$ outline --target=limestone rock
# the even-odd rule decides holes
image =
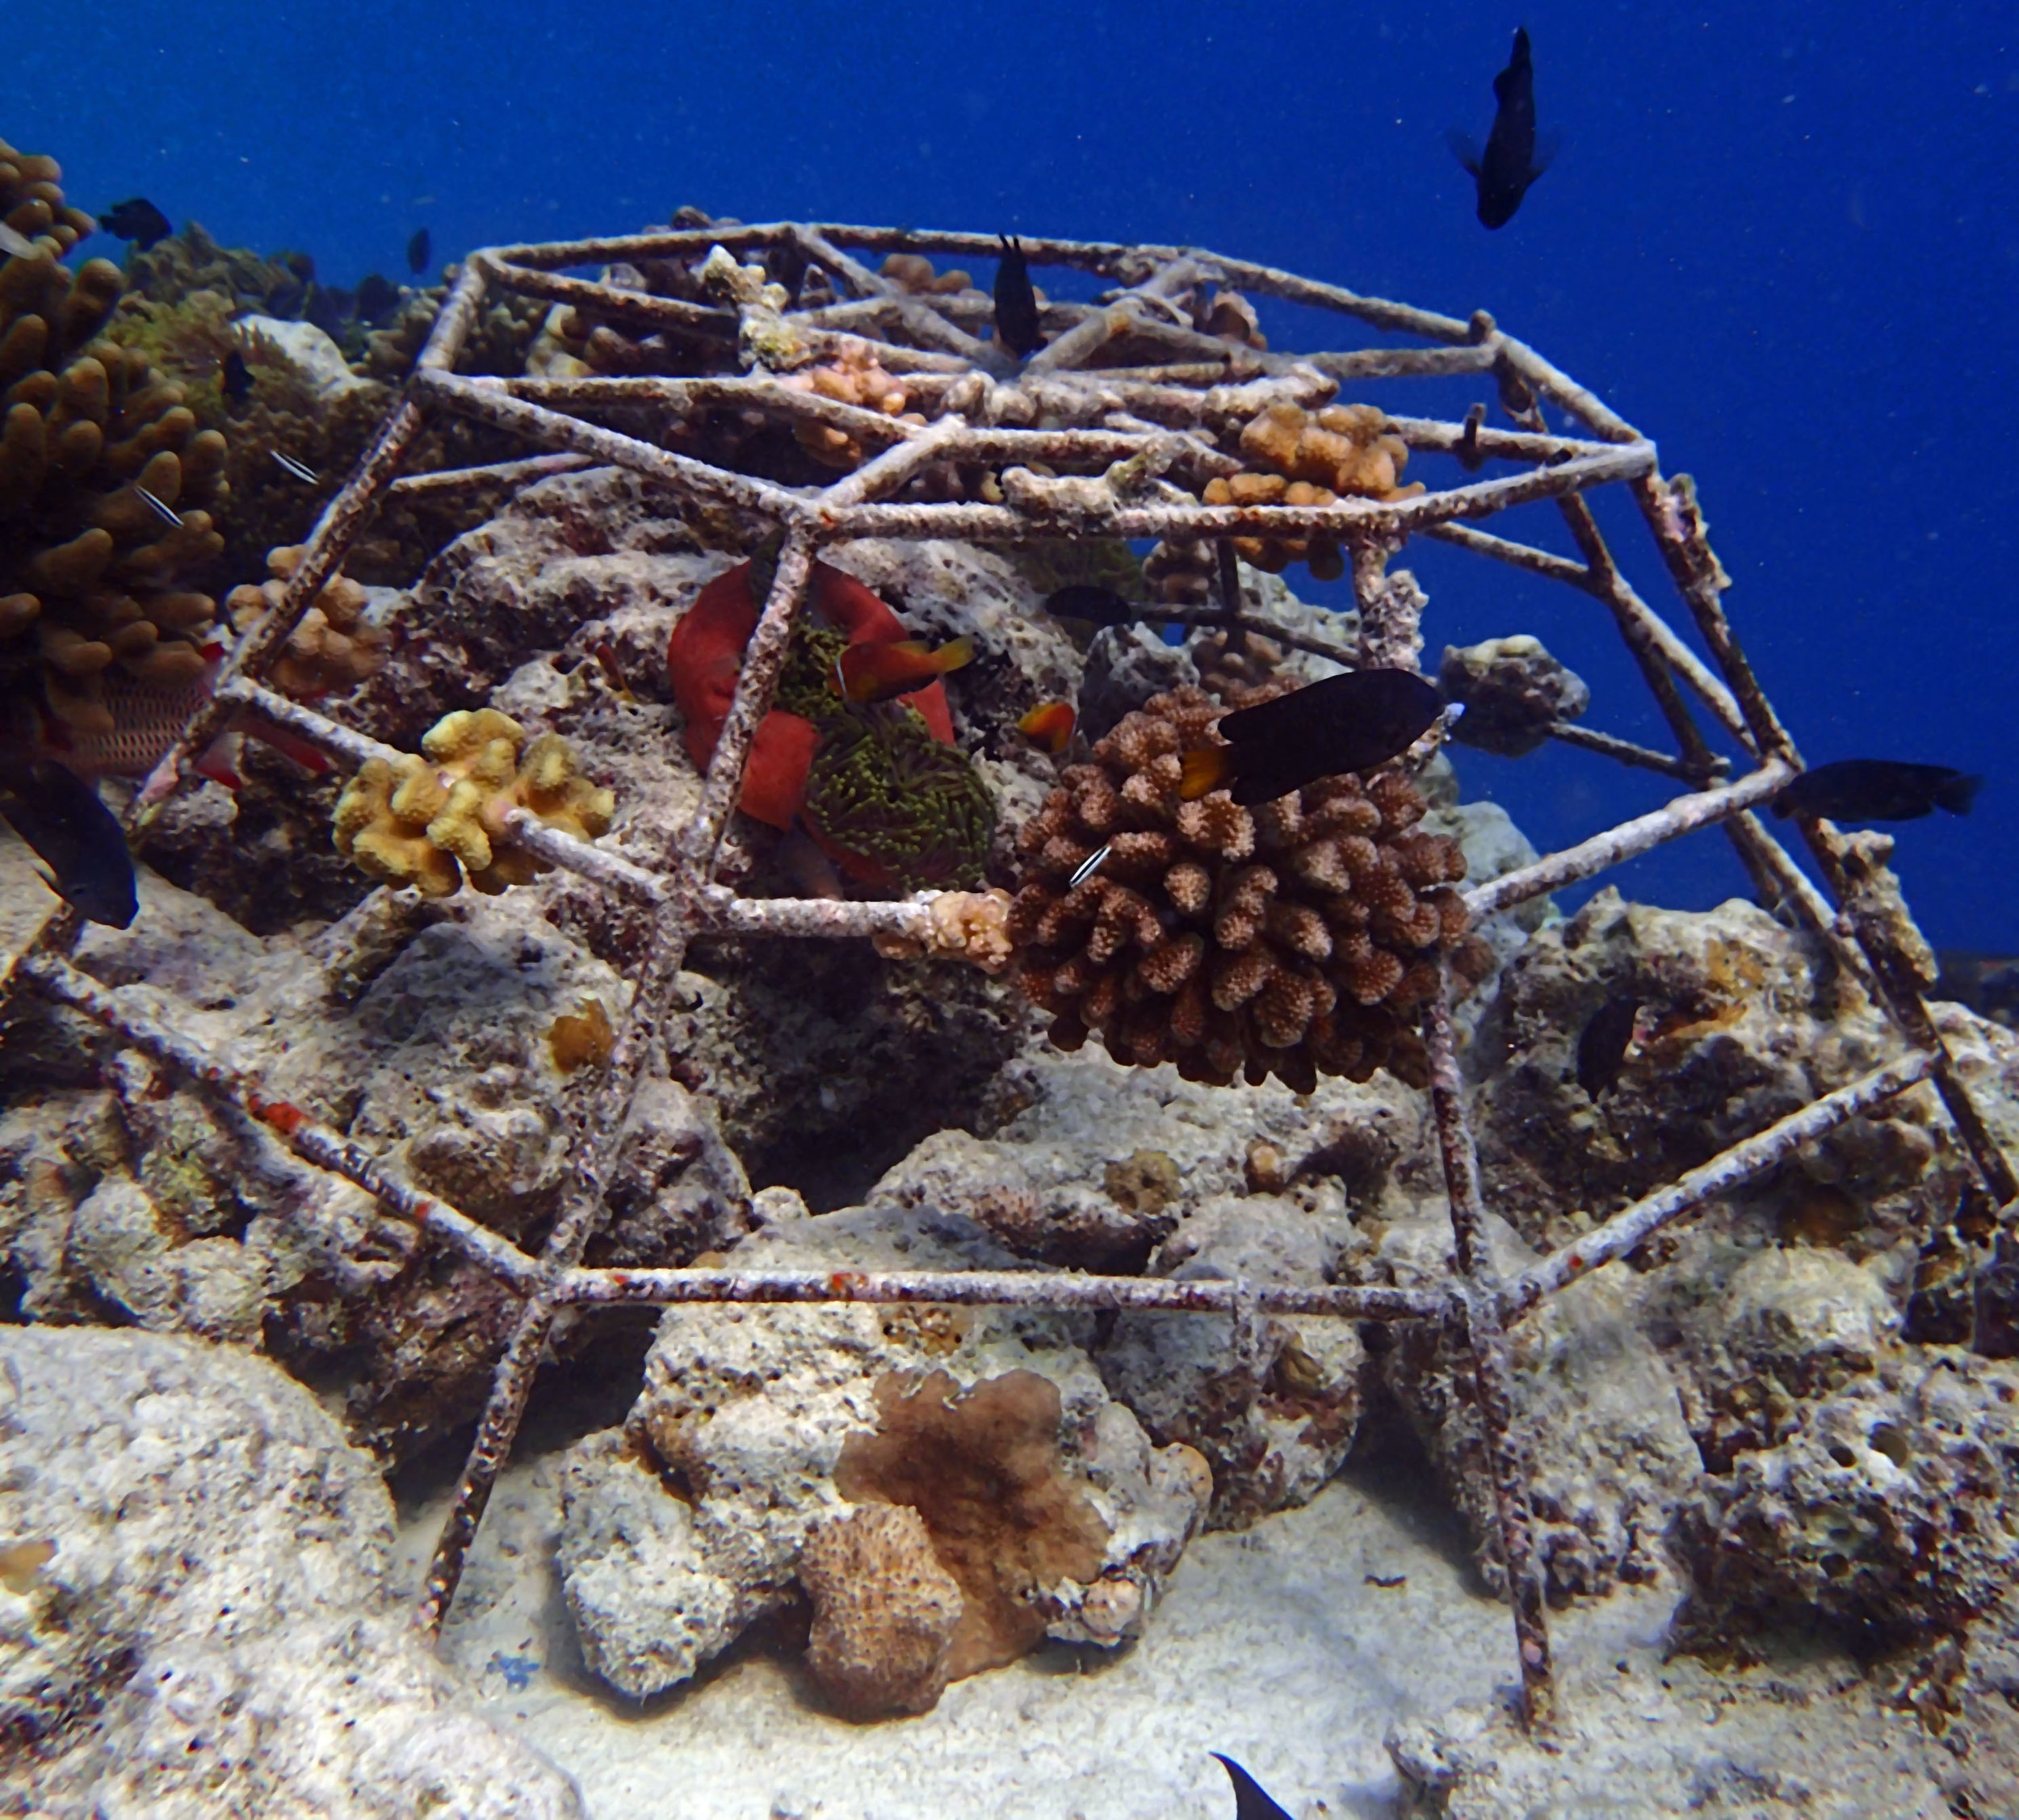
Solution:
[[[518,1820],[561,1820],[586,1813],[571,1781],[524,1745],[487,1723],[415,1636],[387,1587],[393,1509],[369,1459],[350,1448],[309,1394],[267,1363],[237,1352],[141,1331],[0,1328],[0,1531],[54,1545],[24,1589],[0,1593],[0,1727],[33,1749],[13,1759],[14,1794],[47,1813],[141,1813],[187,1820],[220,1813],[312,1813],[352,1820],[440,1810]]]
[[[1538,1562],[1553,1596],[1604,1594],[1618,1583],[1651,1580],[1664,1566],[1663,1538],[1673,1510],[1694,1488],[1701,1464],[1673,1372],[1648,1334],[1643,1288],[1617,1263],[1581,1279],[1524,1317],[1510,1330],[1517,1401],[1533,1456],[1530,1482]],[[1490,1474],[1470,1361],[1458,1355],[1442,1327],[1411,1323],[1397,1327],[1382,1364],[1386,1386],[1417,1428],[1446,1491],[1466,1516],[1482,1575],[1496,1588],[1505,1585]],[[1450,1281],[1449,1221],[1441,1204],[1389,1227],[1381,1239],[1378,1267],[1383,1280],[1420,1288]],[[1534,1260],[1505,1223],[1492,1220],[1489,1236],[1501,1274],[1510,1277]]]
[[[1212,1527],[1245,1527],[1266,1514],[1308,1503],[1337,1470],[1352,1446],[1362,1413],[1366,1354],[1353,1323],[1323,1319],[1240,1319],[1186,1315],[1123,1314],[1098,1356],[1104,1382],[1161,1442],[1181,1441],[1200,1451],[1213,1470]],[[1151,1274],[1182,1280],[1228,1280],[1254,1285],[1326,1282],[1336,1273],[1344,1241],[1344,1197],[1335,1188],[1330,1195],[1217,1197],[1190,1212],[1152,1260]]]

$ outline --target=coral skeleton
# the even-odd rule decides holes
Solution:
[[[728,224],[686,216],[672,228],[624,237],[493,249],[471,256],[439,311],[408,386],[307,540],[278,600],[229,653],[222,680],[133,803],[135,823],[151,818],[253,691],[360,775],[351,842],[382,834],[386,868],[439,887],[458,867],[502,880],[539,859],[648,908],[632,993],[582,1102],[569,1182],[537,1254],[489,1231],[71,964],[75,919],[61,912],[0,963],[0,977],[106,1023],[125,1042],[283,1137],[302,1160],[358,1185],[414,1232],[485,1270],[514,1304],[489,1397],[429,1574],[418,1622],[438,1633],[557,1319],[581,1306],[780,1302],[970,1304],[1439,1322],[1471,1358],[1528,1722],[1547,1728],[1555,1693],[1509,1333],[1538,1302],[1920,1080],[1933,1083],[1990,1206],[2009,1208],[2018,1186],[1927,1009],[1913,925],[1863,855],[1825,822],[1799,824],[1836,910],[1752,812],[1799,769],[1799,756],[1733,635],[1694,486],[1661,475],[1653,445],[1592,392],[1482,314],[1462,320],[1200,250],[1024,237],[1031,266],[1091,273],[1111,287],[1094,302],[1045,304],[1046,346],[1018,367],[986,342],[986,300],[928,278],[926,260],[995,257],[992,235],[824,224]],[[1349,566],[1364,611],[1389,589],[1385,562],[1412,535],[1428,535],[1594,595],[1612,613],[1664,715],[1687,792],[1663,809],[1463,894],[1448,853],[1409,834],[1411,787],[1401,777],[1327,782],[1289,809],[1236,818],[1210,803],[1174,807],[1152,788],[1198,711],[1181,702],[1133,722],[1043,811],[1014,926],[1040,937],[1032,983],[1061,1018],[1136,1059],[1195,1056],[1206,1078],[1365,1066],[1408,1050],[1431,1091],[1456,1267],[1426,1286],[1295,1285],[1043,1272],[595,1268],[582,1259],[609,1214],[619,1138],[665,1030],[675,978],[690,942],[716,930],[950,944],[932,895],[891,903],[744,899],[720,876],[725,832],[825,546],[849,538],[1159,540],[1164,597],[1210,619],[1211,581],[1233,539]],[[443,417],[467,418],[539,451],[518,472],[581,460],[627,468],[726,548],[782,530],[784,546],[743,651],[696,810],[653,866],[619,861],[593,845],[599,814],[545,828],[515,749],[492,778],[484,739],[448,740],[468,775],[402,808],[391,764],[337,722],[262,689],[373,513],[399,485],[454,490],[470,476],[401,473]],[[1811,931],[1894,1022],[1905,1050],[1630,1206],[1504,1283],[1486,1247],[1487,1211],[1457,1067],[1448,941],[1474,920],[1702,828],[1731,840],[1761,891]],[[1337,401],[1342,380],[1470,377],[1492,382],[1513,427],[1370,413]],[[1647,526],[1706,660],[1623,581],[1585,495],[1624,489]],[[561,353],[523,380],[458,371],[490,311],[544,307]],[[1266,347],[1236,298],[1289,300],[1376,331],[1384,344],[1298,355]],[[170,445],[184,478],[211,472],[190,425],[122,365],[142,401],[119,426],[122,484]],[[36,404],[5,484],[41,485],[50,424],[89,422],[99,378],[80,354]],[[71,297],[44,271],[6,278],[10,322],[81,346],[110,296]],[[913,1671],[866,1697],[903,1707],[923,1697],[952,1600],[917,1579]],[[68,631],[112,561],[63,543],[43,564]],[[1480,520],[1540,501],[1562,514],[1579,561],[1480,529]],[[854,1647],[846,1615],[828,1605],[821,1650],[842,1698]],[[102,488],[123,564],[162,540]],[[1698,716],[1706,713],[1743,750],[1745,774],[1722,784]],[[951,937],[999,958],[989,916],[966,900]],[[1102,843],[1121,849],[1080,887],[1067,882]],[[1419,470],[1453,456],[1417,490],[1398,485],[1404,453]],[[1221,592],[1228,635],[1242,628],[1237,586]],[[1706,1518],[1744,1534],[1744,1502]],[[160,600],[174,549],[147,572]]]

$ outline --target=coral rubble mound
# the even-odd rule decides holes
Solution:
[[[1097,1033],[1114,1060],[1145,1067],[1173,1060],[1186,1077],[1218,1084],[1276,1076],[1306,1092],[1321,1072],[1364,1080],[1384,1065],[1408,1080],[1421,1076],[1421,1050],[1408,1019],[1436,989],[1438,953],[1466,938],[1469,920],[1453,884],[1465,874],[1458,841],[1415,829],[1426,807],[1415,785],[1397,772],[1329,778],[1250,811],[1219,791],[1191,803],[1179,798],[1182,754],[1212,744],[1220,707],[1197,688],[1155,696],[1093,747],[1093,763],[1072,766],[1018,837],[1025,867],[1010,920],[1026,994],[1053,1015],[1052,1042],[1072,1050]],[[1077,884],[1073,879],[1105,846],[1106,858]]]

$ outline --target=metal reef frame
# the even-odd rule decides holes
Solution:
[[[0,964],[0,993],[21,984],[99,1021],[142,1052],[278,1133],[304,1160],[359,1185],[423,1241],[449,1245],[522,1298],[415,1617],[438,1636],[556,1316],[584,1304],[719,1302],[918,1302],[1446,1321],[1470,1346],[1514,1617],[1525,1718],[1546,1729],[1556,1700],[1508,1328],[1551,1294],[1634,1248],[1670,1221],[1778,1168],[1801,1145],[1925,1080],[1933,1083],[1987,1192],[2007,1208],[2019,1190],[1924,1004],[1915,931],[1896,899],[1874,895],[1860,849],[1824,821],[1798,824],[1842,913],[1819,892],[1753,811],[1789,780],[1800,758],[1734,636],[1719,600],[1726,585],[1688,480],[1663,477],[1652,442],[1484,312],[1462,321],[1197,249],[1026,238],[1029,262],[1095,272],[1117,286],[1093,305],[1048,304],[1049,345],[1019,367],[980,337],[988,314],[972,297],[911,295],[850,252],[995,256],[991,235],[773,222],[490,248],[466,261],[404,391],[355,470],[323,511],[279,605],[236,644],[216,689],[133,801],[130,828],[151,820],[234,711],[250,704],[352,767],[392,750],[263,687],[259,680],[382,499],[527,482],[573,468],[613,463],[694,501],[752,514],[784,531],[783,548],[695,814],[654,868],[570,838],[516,811],[510,835],[535,854],[652,910],[651,932],[602,1082],[583,1113],[572,1178],[548,1239],[535,1256],[394,1176],[376,1156],[84,974],[68,957],[78,925],[63,907]],[[1264,1285],[1053,1273],[585,1269],[624,1121],[690,941],[705,933],[930,938],[933,892],[888,904],[744,899],[716,880],[717,859],[756,726],[768,707],[818,548],[854,536],[1013,542],[1060,536],[1213,539],[1223,549],[1221,605],[1168,611],[1170,622],[1284,636],[1243,609],[1227,539],[1316,533],[1349,549],[1365,623],[1384,606],[1384,564],[1412,533],[1440,539],[1586,592],[1610,610],[1672,729],[1673,754],[1567,726],[1556,736],[1694,786],[1670,803],[1465,894],[1475,919],[1591,877],[1694,829],[1722,827],[1763,894],[1819,934],[1893,1019],[1905,1053],[1731,1147],[1503,1284],[1492,1265],[1446,985],[1425,1016],[1432,1105],[1453,1223],[1456,1275],[1442,1289]],[[1517,463],[1517,471],[1390,502],[1211,508],[1163,476],[1232,470],[1211,432],[1281,399],[1314,406],[1343,381],[1471,374],[1492,378],[1515,429],[1391,417],[1411,450]],[[714,351],[725,372],[702,378],[496,379],[457,375],[455,362],[486,299],[508,292]],[[790,489],[569,414],[616,404],[671,417],[728,405],[838,428],[875,452],[824,489]],[[1213,286],[1311,306],[1424,343],[1298,356],[1259,351],[1197,330],[1173,300]],[[1612,484],[1629,489],[1712,661],[1706,665],[1622,577],[1584,496]],[[921,426],[785,386],[766,359],[783,346],[795,365],[852,350],[873,354],[929,420]],[[430,411],[470,417],[546,451],[519,461],[401,477],[401,470]],[[699,258],[708,304],[563,275],[566,268]],[[1581,561],[1479,530],[1473,521],[1540,499],[1556,502]],[[999,472],[1001,503],[894,497],[922,469],[958,459]],[[825,272],[834,301],[788,309],[732,256],[773,254]],[[1731,782],[1695,717],[1705,711],[1751,765]],[[1091,365],[1122,336],[1161,350],[1156,366]],[[1295,635],[1286,641],[1350,664],[1354,652]],[[1584,432],[1550,430],[1547,407]]]

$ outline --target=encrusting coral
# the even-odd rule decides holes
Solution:
[[[1423,1052],[1408,1019],[1437,989],[1438,953],[1465,940],[1469,919],[1454,885],[1466,867],[1458,841],[1415,830],[1426,805],[1413,783],[1396,771],[1329,778],[1251,810],[1235,804],[1223,790],[1190,803],[1178,796],[1182,753],[1215,745],[1220,705],[1190,687],[1155,697],[1093,747],[1092,763],[1072,766],[1018,837],[1024,870],[1010,920],[1027,996],[1052,1014],[1051,1041],[1071,1050],[1095,1033],[1114,1060],[1146,1067],[1171,1060],[1186,1078],[1226,1085],[1240,1074],[1257,1085],[1273,1072],[1295,1091],[1310,1091],[1320,1072],[1364,1080],[1382,1066],[1420,1084]],[[1076,884],[1074,878],[1105,849],[1105,858]]]
[[[1505,757],[1523,757],[1543,744],[1555,726],[1578,719],[1589,706],[1590,689],[1531,635],[1518,635],[1462,648],[1446,647],[1439,667],[1438,684],[1447,698],[1467,710],[1453,730],[1458,742]]]
[[[210,515],[226,498],[224,436],[200,429],[179,388],[155,372],[144,354],[117,347],[102,334],[122,291],[120,269],[102,258],[86,261],[74,275],[58,262],[57,250],[74,242],[82,215],[63,204],[55,161],[20,154],[0,144],[0,213],[45,229],[36,255],[10,257],[0,270],[0,681],[32,686],[61,728],[91,736],[111,733],[117,720],[105,694],[108,680],[168,690],[195,681],[208,662],[201,647],[215,613],[213,600],[184,581],[222,548]]]
[[[1332,405],[1312,413],[1288,400],[1278,400],[1249,422],[1240,434],[1240,452],[1253,466],[1240,473],[1210,479],[1200,495],[1207,505],[1325,505],[1346,497],[1391,501],[1422,492],[1421,484],[1404,488],[1399,480],[1408,453],[1402,438],[1385,429],[1385,417],[1377,406]],[[1233,547],[1253,566],[1275,574],[1294,561],[1307,561],[1315,579],[1337,580],[1345,573],[1344,554],[1335,539],[1312,538],[1236,539]]]
[[[434,897],[453,895],[465,879],[477,891],[493,894],[549,870],[546,863],[506,841],[503,817],[511,808],[526,807],[549,825],[586,841],[606,832],[615,810],[615,794],[577,777],[574,753],[559,735],[544,734],[526,745],[524,729],[505,715],[487,708],[451,713],[429,731],[422,740],[424,757],[368,761],[346,787],[335,807],[334,828],[337,849],[371,874]]]
[[[301,701],[345,691],[376,673],[383,663],[390,635],[363,619],[370,596],[362,585],[338,573],[325,584],[268,671],[268,681],[281,692]],[[244,585],[233,589],[225,602],[236,629],[244,633],[261,614],[279,608],[288,581],[300,564],[303,547],[289,545],[268,551],[269,581],[259,586]]]

